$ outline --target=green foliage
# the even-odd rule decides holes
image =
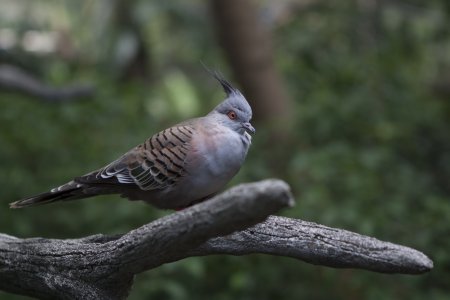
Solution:
[[[282,22],[273,24],[276,59],[294,101],[295,127],[291,130],[290,142],[283,149],[287,167],[281,177],[291,183],[298,205],[284,214],[354,231],[420,249],[434,260],[435,268],[431,273],[419,276],[386,275],[357,270],[338,270],[309,265],[287,258],[264,256],[192,258],[164,266],[138,276],[130,299],[425,299],[445,299],[449,298],[450,234],[450,117],[449,96],[436,96],[433,84],[445,77],[450,69],[450,8],[445,0],[385,3],[374,13],[361,6],[362,1],[319,1],[311,7],[291,13]],[[54,56],[31,60],[20,53],[19,61],[32,61],[26,66],[51,84],[61,84],[76,79],[90,81],[97,86],[98,91],[94,99],[56,105],[2,91],[0,95],[0,221],[1,232],[24,237],[39,236],[59,238],[73,238],[91,234],[124,232],[166,214],[140,203],[129,203],[117,197],[101,197],[94,199],[14,211],[7,209],[7,203],[46,190],[75,176],[100,167],[162,128],[187,118],[203,114],[219,102],[222,97],[218,88],[201,69],[199,61],[219,61],[219,52],[211,31],[204,2],[171,1],[169,5],[162,2],[136,1],[131,4],[133,18],[142,30],[152,63],[151,80],[121,78],[125,59],[119,54],[125,28],[103,10],[113,7],[109,2],[78,1],[72,2],[42,1],[34,6],[17,1],[19,7],[39,6],[46,9],[26,11],[17,24],[6,18],[0,25],[39,29],[66,28],[77,46],[78,56],[70,62]],[[274,151],[264,141],[270,135],[264,123],[259,125],[245,166],[231,184],[274,176],[270,163]]]

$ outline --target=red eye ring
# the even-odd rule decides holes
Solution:
[[[227,115],[231,120],[235,120],[237,118],[237,114],[233,111],[229,111],[227,114]]]

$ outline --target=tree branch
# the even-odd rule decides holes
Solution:
[[[428,271],[432,268],[432,262],[423,254],[413,249],[384,242],[343,230],[330,228],[316,224],[288,218],[271,216],[265,222],[266,216],[293,204],[288,185],[278,180],[266,180],[261,182],[242,185],[231,189],[205,202],[157,220],[122,235],[113,236],[97,235],[80,239],[62,240],[38,238],[21,239],[0,233],[0,289],[11,292],[40,298],[75,299],[125,299],[131,287],[134,275],[162,264],[193,256],[220,254],[242,255],[253,253],[262,253],[292,257],[311,263],[335,267],[361,268],[379,272],[416,274]]]
[[[0,88],[19,92],[50,102],[63,102],[81,98],[93,96],[95,90],[93,86],[89,85],[75,85],[63,87],[52,87],[38,80],[37,78],[14,66],[6,65],[0,65]]]
[[[267,180],[262,182],[235,187],[207,201],[152,222],[121,236],[111,237],[95,236],[82,239],[66,240],[45,239],[41,238],[19,239],[3,235],[0,240],[0,289],[11,292],[42,298],[73,299],[124,299],[131,287],[134,274],[156,267],[167,262],[174,261],[178,255],[198,246],[213,237],[232,233],[237,230],[241,230],[262,221],[269,215],[284,207],[292,205],[293,201],[287,184],[278,180]]]
[[[193,256],[201,256],[213,254],[220,254],[243,255],[255,253],[261,253],[296,258],[312,264],[338,268],[356,268],[385,273],[419,274],[430,271],[433,267],[433,263],[426,255],[412,248],[394,244],[341,229],[332,228],[311,222],[283,217],[275,216],[270,216],[266,221],[242,231],[236,232],[230,235],[211,239],[197,248],[192,250],[186,257]]]

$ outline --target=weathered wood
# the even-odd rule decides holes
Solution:
[[[132,286],[134,275],[170,262],[193,256],[220,254],[243,255],[253,253],[262,253],[291,257],[311,263],[333,267],[360,268],[378,272],[416,274],[430,271],[433,266],[432,261],[419,251],[343,230],[285,217],[267,216],[294,203],[288,185],[280,180],[267,180],[235,187],[205,202],[154,221],[128,233],[114,236],[96,235],[80,239],[63,240],[36,238],[21,239],[0,233],[0,290],[45,299],[125,299]]]
[[[286,256],[302,260],[308,263],[338,268],[353,268],[364,269],[376,272],[387,273],[418,274],[430,271],[433,267],[433,263],[426,255],[412,248],[394,244],[341,229],[333,228],[307,221],[276,216],[270,216],[267,220],[242,231],[236,232],[230,235],[211,239],[191,252],[187,256],[218,254],[243,255],[254,253],[262,253],[281,256]]]
[[[237,230],[241,230],[264,220],[269,215],[276,212],[283,207],[293,205],[293,200],[287,184],[278,180],[267,180],[257,183],[241,185],[231,189],[205,202],[154,221],[120,236],[108,237],[99,235],[81,239],[63,240],[36,238],[20,239],[6,235],[0,235],[0,289],[11,292],[47,299],[124,299],[131,287],[134,274],[150,269],[171,261],[181,253],[185,253],[213,237],[232,233]]]

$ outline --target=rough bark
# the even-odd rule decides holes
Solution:
[[[258,253],[292,257],[312,264],[338,268],[355,268],[384,273],[419,274],[430,271],[433,267],[433,263],[426,255],[412,248],[394,244],[341,229],[333,228],[307,221],[277,216],[270,216],[267,220],[245,230],[236,232],[230,235],[211,239],[194,250],[186,256],[218,254],[243,255]]]
[[[434,265],[424,254],[410,248],[384,242],[347,231],[294,219],[272,216],[265,220],[268,215],[293,204],[289,188],[284,182],[277,180],[267,180],[260,182],[238,186],[219,195],[210,200],[152,222],[122,235],[113,236],[97,235],[80,239],[62,240],[38,238],[21,239],[0,233],[0,290],[46,299],[125,299],[131,288],[135,274],[187,257],[220,254],[242,255],[253,253],[262,253],[292,257],[311,263],[335,267],[361,268],[379,272],[417,274],[429,271]]]

